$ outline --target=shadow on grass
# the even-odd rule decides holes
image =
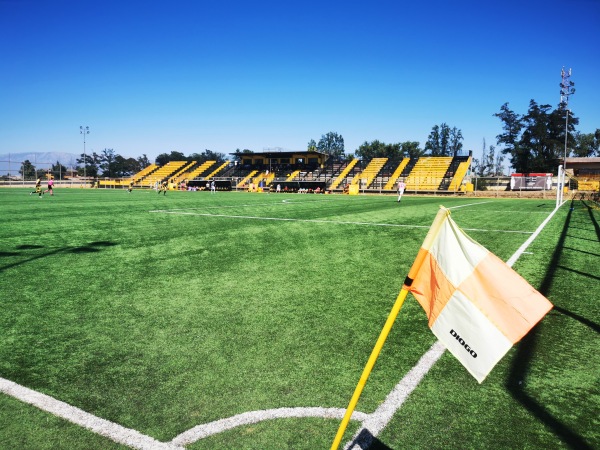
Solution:
[[[535,348],[538,326],[536,326],[526,335],[518,345],[506,386],[513,397],[557,435],[568,446],[575,449],[593,449],[582,437],[555,417],[541,404],[524,390],[528,370]],[[555,273],[560,261],[573,211],[573,201],[571,201],[571,207],[567,216],[558,242],[553,253],[548,270],[540,287],[539,292],[547,296]],[[597,325],[563,309],[555,307],[555,310],[590,325],[597,330]]]
[[[97,241],[76,247],[65,247],[52,250],[44,253],[38,254],[17,262],[1,266],[0,267],[0,272],[10,268],[25,264],[34,261],[61,253],[74,253],[74,254],[99,252],[103,248],[118,245],[117,243],[109,241]],[[21,256],[25,254],[27,250],[36,250],[43,249],[45,246],[37,245],[21,245],[16,247],[17,252],[0,252],[0,258],[7,257]]]
[[[362,429],[361,431],[354,441],[350,444],[349,448],[355,450],[353,449],[370,450],[394,450],[390,447],[389,447],[372,435],[370,431],[366,429]]]
[[[584,202],[582,202],[587,209],[591,220],[596,232],[597,240],[598,241],[600,241],[600,227],[594,215],[592,210],[597,208],[594,203],[590,204],[589,202],[582,201]]]

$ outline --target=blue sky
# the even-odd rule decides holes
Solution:
[[[0,154],[37,151],[83,153],[83,140],[78,126],[90,126],[85,149],[89,152],[111,148],[125,157],[146,155],[153,160],[158,154],[175,150],[188,154],[208,149],[225,154],[246,148],[257,151],[273,147],[305,151],[308,141],[333,130],[344,137],[347,154],[364,142],[376,139],[386,142],[419,141],[423,146],[433,125],[445,123],[463,130],[463,145],[479,157],[484,137],[489,147],[501,131],[501,122],[493,116],[506,101],[516,113],[526,113],[530,99],[556,107],[560,97],[560,68],[572,68],[576,91],[569,101],[572,111],[580,120],[579,131],[589,133],[600,127],[600,0],[475,2],[329,1],[143,1],[0,0]]]

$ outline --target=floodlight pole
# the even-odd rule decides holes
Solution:
[[[566,165],[566,161],[568,150],[568,125],[569,113],[568,104],[569,96],[575,93],[574,83],[569,80],[572,73],[572,68],[567,71],[563,67],[561,71],[561,76],[562,80],[560,84],[561,89],[560,94],[561,95],[560,106],[564,108],[566,112],[565,129],[565,139],[564,152],[562,176],[562,187],[560,196],[561,204],[563,199],[563,194],[565,182]]]
[[[86,172],[87,163],[86,150],[86,134],[90,134],[89,126],[80,126],[80,132],[83,136],[84,159],[84,179],[87,177]]]

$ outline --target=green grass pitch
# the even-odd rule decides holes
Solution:
[[[180,192],[158,195],[153,191],[57,189],[54,197],[28,196],[29,189],[0,189],[0,377],[167,444],[188,429],[249,412],[287,408],[345,408],[386,318],[440,204],[452,209],[452,218],[474,239],[506,261],[552,212],[555,200],[493,199],[405,196],[399,205],[393,196],[369,196]],[[577,200],[564,204],[513,267],[556,306],[541,323],[502,360],[481,386],[446,351],[375,439],[372,449],[521,448],[600,448],[600,313],[598,283],[600,279],[600,212],[592,203]],[[5,394],[0,394],[0,449],[107,449],[127,447]],[[421,307],[409,294],[356,408],[360,413],[372,413],[435,341]],[[314,449],[330,447],[340,421],[336,417],[275,418],[231,428],[194,441],[188,449]],[[343,442],[347,443],[359,429],[359,422],[351,421]]]

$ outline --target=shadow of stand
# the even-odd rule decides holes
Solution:
[[[593,449],[590,445],[586,443],[582,437],[561,422],[524,390],[528,370],[535,348],[539,328],[536,326],[524,337],[518,345],[506,386],[511,395],[536,417],[548,427],[568,446],[574,449]],[[559,264],[567,233],[571,219],[573,208],[571,208],[567,216],[561,235],[551,259],[548,270],[540,287],[539,292],[547,296],[556,268]],[[562,311],[559,307],[555,309]]]

